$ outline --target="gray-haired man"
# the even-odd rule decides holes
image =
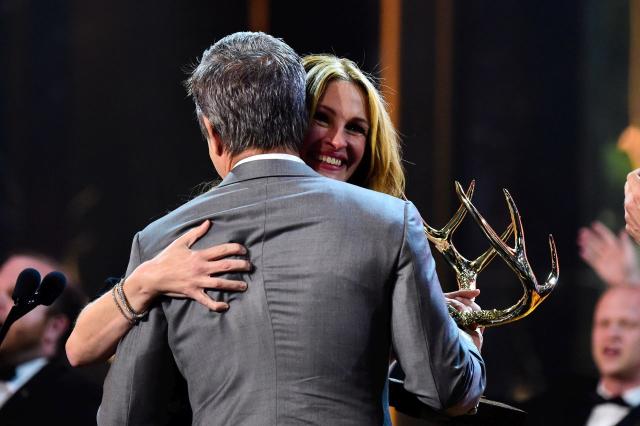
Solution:
[[[168,404],[177,375],[185,377],[194,424],[263,425],[367,425],[382,424],[384,415],[381,399],[392,348],[407,375],[405,386],[427,404],[454,413],[464,413],[476,404],[485,385],[484,364],[474,345],[464,339],[448,315],[418,213],[411,203],[319,176],[297,157],[307,120],[304,89],[305,75],[298,56],[283,42],[263,33],[237,33],[223,38],[207,50],[188,82],[214,167],[225,180],[217,187],[148,226],[135,237],[128,272],[160,251],[181,233],[209,218],[215,222],[215,230],[198,241],[196,248],[230,241],[242,243],[248,250],[254,270],[241,276],[250,285],[244,294],[211,294],[214,298],[234,299],[231,310],[223,314],[212,312],[192,301],[166,298],[152,308],[148,317],[131,330],[120,344],[106,383],[99,418],[100,425],[165,424]]]

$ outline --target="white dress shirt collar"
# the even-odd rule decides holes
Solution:
[[[639,386],[626,390],[621,396],[623,400],[633,407],[640,404],[640,386]],[[597,393],[601,396],[605,398],[612,398],[613,396],[603,385],[602,383],[599,383],[597,389]]]
[[[265,154],[257,154],[243,159],[239,161],[234,165],[232,169],[244,163],[247,163],[252,161],[261,160],[269,160],[274,159],[294,161],[301,163],[304,163],[304,161],[298,157],[294,155],[282,153],[267,153]]]
[[[613,426],[622,420],[629,412],[631,408],[611,403],[604,403],[595,406],[592,410],[587,422],[585,426]],[[634,407],[640,404],[640,386],[625,391],[621,396],[622,399],[632,407]],[[597,393],[604,398],[608,399],[612,397],[613,395],[605,389],[601,382],[597,388]]]
[[[47,358],[41,357],[26,362],[16,367],[16,373],[13,379],[9,381],[0,381],[0,407],[2,407],[11,397],[14,394],[26,383],[42,369],[48,362]]]

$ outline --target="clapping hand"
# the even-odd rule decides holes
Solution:
[[[607,285],[611,286],[624,285],[636,282],[639,276],[638,265],[634,246],[628,234],[623,230],[617,235],[600,222],[596,221],[589,227],[584,227],[579,230],[577,241],[581,258],[586,262]]]

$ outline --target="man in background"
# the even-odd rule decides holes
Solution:
[[[100,387],[69,367],[64,356],[64,342],[77,315],[84,305],[85,300],[76,288],[68,286],[51,306],[38,306],[12,325],[0,347],[0,426],[53,424],[70,425],[87,425],[96,424],[96,415],[100,397]],[[35,268],[43,277],[50,272],[62,269],[52,260],[38,254],[17,254],[9,257],[0,267],[0,323],[4,322],[13,305],[12,295],[18,275],[26,268]]]
[[[640,286],[615,286],[608,289],[600,298],[594,310],[592,333],[592,355],[598,371],[597,383],[577,378],[565,383],[559,383],[553,388],[524,407],[529,414],[527,425],[598,426],[633,426],[640,425]]]
[[[636,425],[640,424],[640,287],[625,287],[612,288],[605,292],[597,304],[594,315],[592,334],[592,354],[600,375],[595,398],[586,425],[591,426]]]

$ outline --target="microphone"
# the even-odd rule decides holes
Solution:
[[[11,309],[0,329],[0,346],[4,339],[11,325],[17,320],[32,310],[39,305],[43,305],[47,306],[51,305],[62,292],[66,285],[66,277],[61,272],[55,271],[47,274],[40,283],[40,274],[35,269],[27,268],[20,273],[17,279],[12,298],[14,301],[14,305]]]
[[[65,275],[57,271],[53,271],[46,275],[34,295],[34,302],[37,304],[41,304],[49,307],[63,291],[66,285],[66,279]]]
[[[38,271],[32,268],[26,268],[18,276],[12,295],[12,299],[16,305],[24,303],[35,294],[37,288],[41,281],[41,277]]]

